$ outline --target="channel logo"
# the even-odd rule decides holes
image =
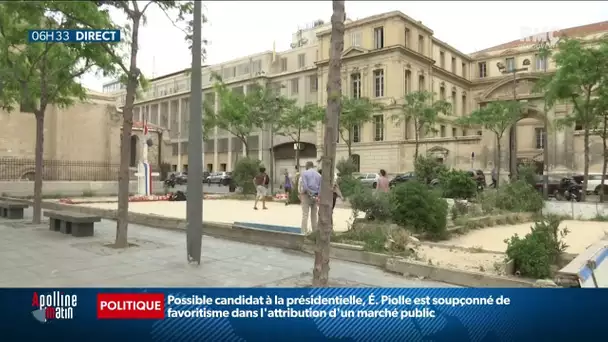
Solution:
[[[32,311],[33,318],[42,323],[46,323],[53,320],[72,320],[74,317],[74,308],[76,308],[78,304],[78,297],[74,294],[69,294],[58,291],[53,291],[50,293],[39,294],[34,291],[32,298],[32,307],[36,309]]]
[[[552,45],[556,44],[559,40],[560,36],[560,29],[553,27],[536,28],[530,27],[522,27],[520,31],[521,42],[536,43],[548,43]]]

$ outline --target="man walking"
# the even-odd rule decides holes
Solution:
[[[261,200],[264,211],[267,209],[266,204],[267,186],[269,182],[268,176],[265,171],[267,170],[262,166],[259,170],[259,174],[254,177],[253,181],[256,188],[256,193],[257,191],[256,198],[254,204],[254,210],[258,210],[257,203]]]
[[[308,219],[310,214],[311,228],[313,232],[317,230],[317,223],[318,219],[317,214],[317,200],[321,185],[321,176],[317,171],[313,169],[313,163],[310,161],[306,163],[306,170],[301,174],[298,188],[302,209],[302,218],[301,229],[303,234],[307,234],[311,231],[308,230]]]

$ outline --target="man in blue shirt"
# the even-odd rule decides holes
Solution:
[[[317,214],[317,200],[321,186],[321,175],[313,168],[314,164],[310,161],[306,163],[306,170],[301,174],[298,188],[302,209],[302,218],[301,229],[303,234],[307,234],[311,231],[308,230],[308,219],[310,214],[311,228],[313,232],[317,230],[317,223],[318,219]]]

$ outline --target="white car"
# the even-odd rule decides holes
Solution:
[[[600,173],[591,174],[591,172],[588,176],[588,182],[586,190],[587,193],[595,193],[593,194],[599,195],[601,186],[602,176]],[[604,176],[604,193],[608,195],[608,177]]]

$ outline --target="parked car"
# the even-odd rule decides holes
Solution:
[[[232,178],[231,173],[232,172],[214,172],[209,175],[206,180],[208,184],[217,183],[215,184],[222,185],[229,185],[230,182]]]
[[[170,180],[171,185],[172,184],[183,185],[187,184],[187,173],[183,172],[174,172],[170,174],[168,179],[166,180]]]
[[[207,178],[211,173],[207,171],[203,171],[202,179],[204,183],[205,182]]]
[[[365,186],[369,186],[373,188],[374,190],[377,186],[378,182],[380,176],[378,174],[374,173],[362,173],[358,175],[357,179]]]
[[[401,183],[411,180],[415,179],[415,177],[414,172],[409,172],[407,173],[399,174],[389,181],[389,187],[392,188]]]
[[[602,173],[590,173],[588,176],[588,182],[586,190],[587,195],[592,193],[596,195],[600,195],[601,184],[602,178],[604,178],[604,183],[605,181],[604,188],[604,194],[608,194],[608,177],[602,177]],[[582,183],[583,175],[579,175],[574,177],[580,177],[580,183]]]

